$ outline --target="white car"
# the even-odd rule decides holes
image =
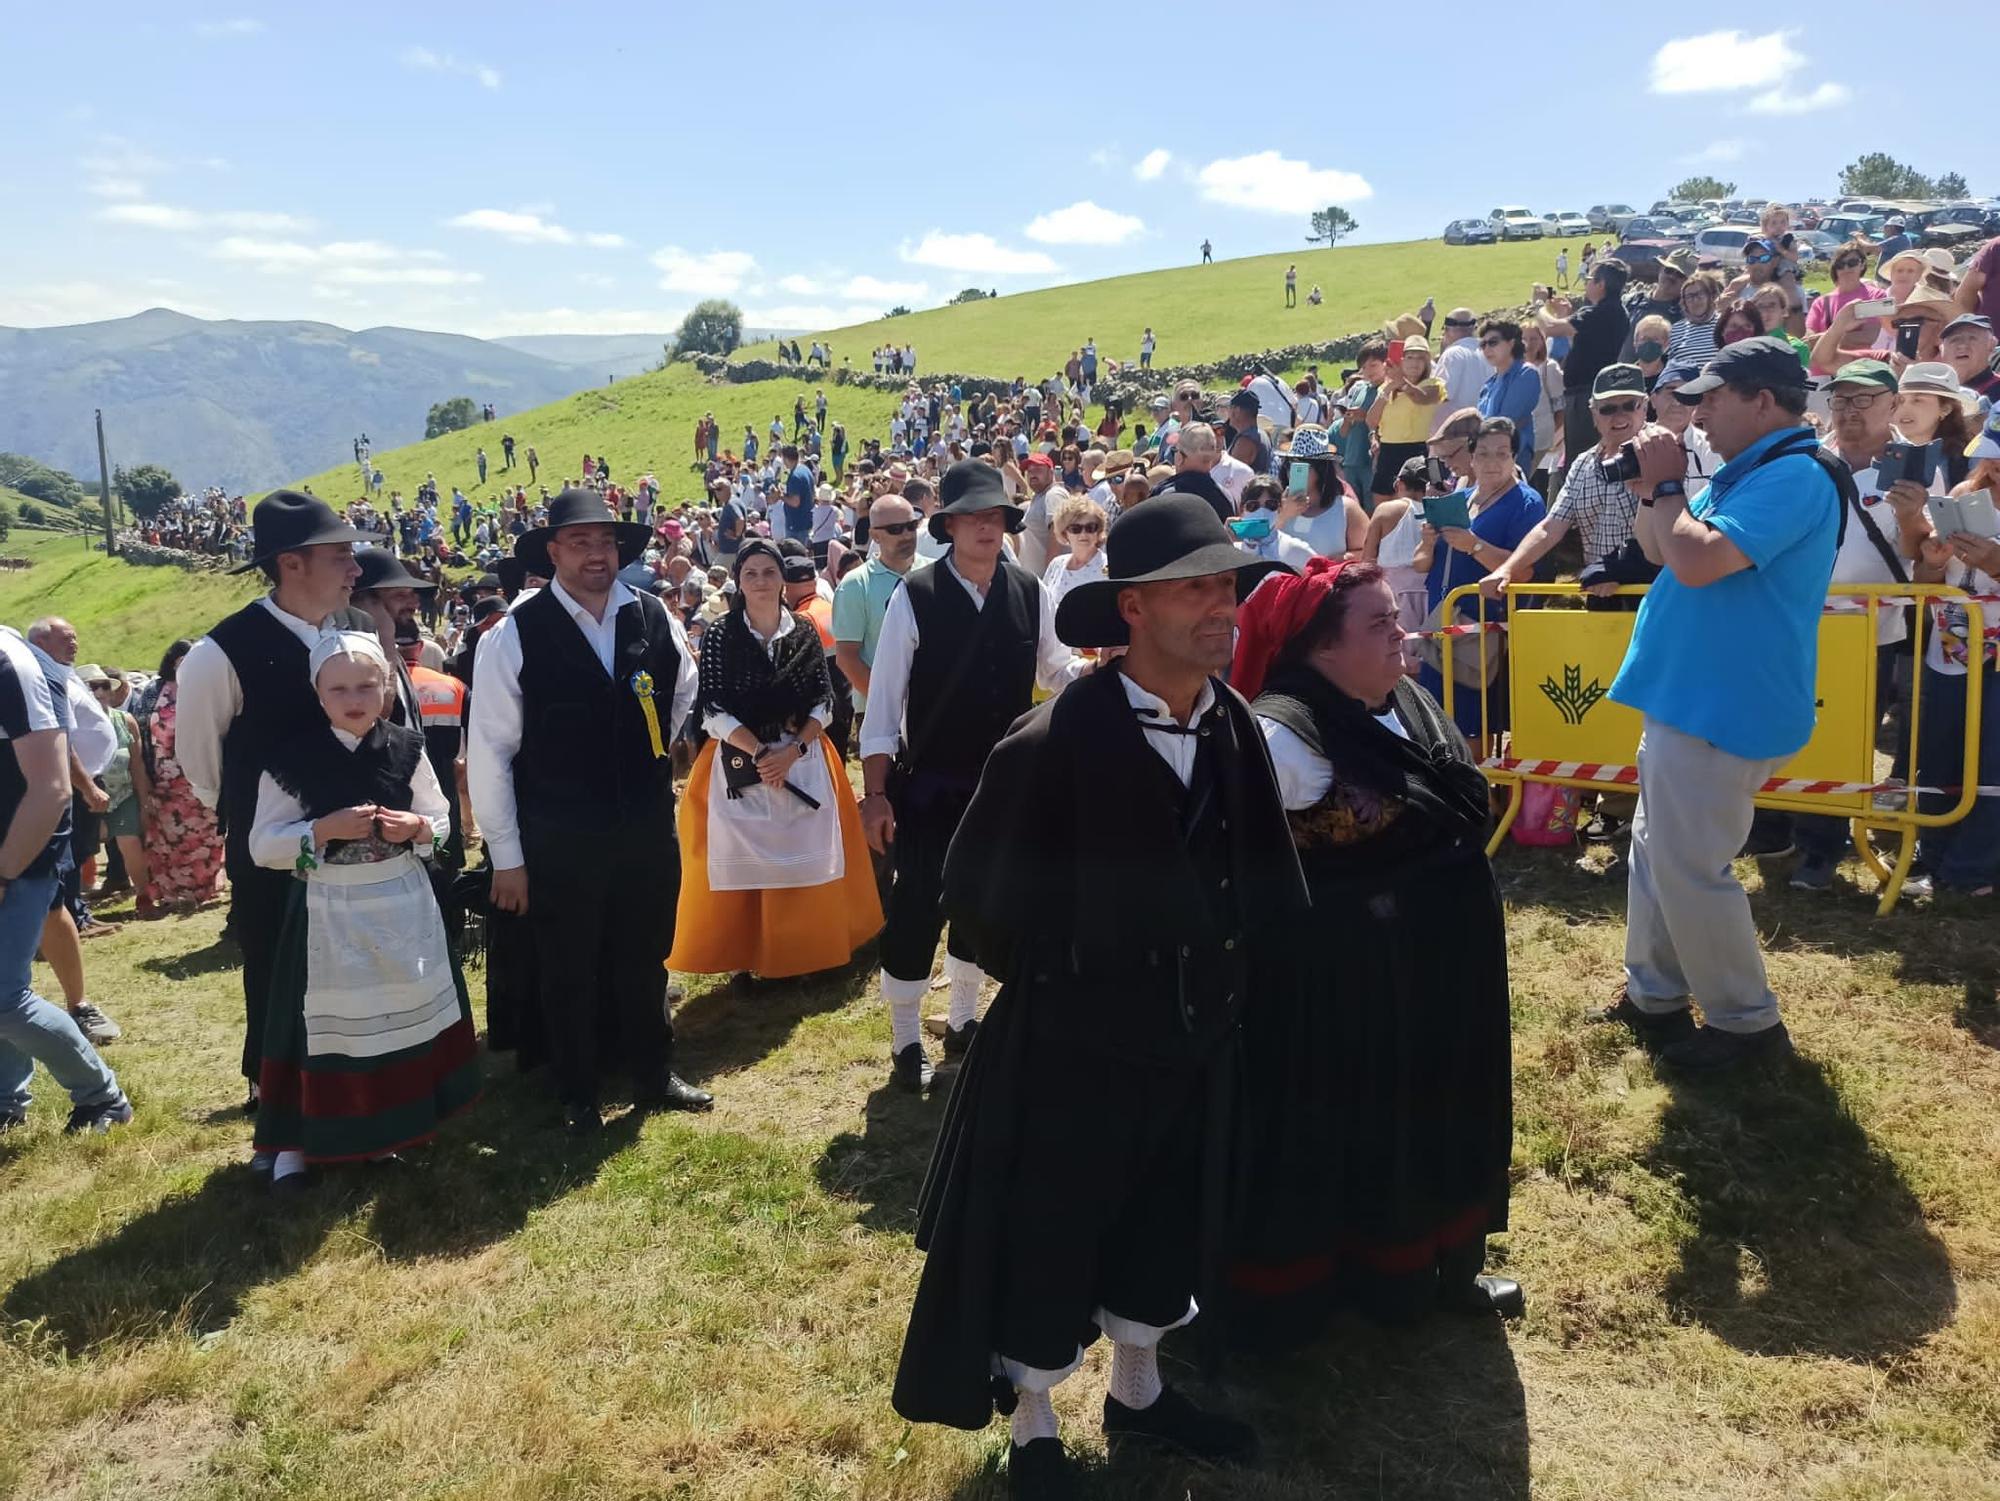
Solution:
[[[1501,240],[1542,238],[1545,232],[1541,218],[1523,207],[1510,206],[1493,209],[1487,218]]]
[[[1720,225],[1696,232],[1692,243],[1698,258],[1714,258],[1725,266],[1742,266],[1745,242],[1756,234],[1756,225]]]
[[[1592,233],[1590,222],[1586,216],[1573,210],[1543,216],[1545,223],[1553,227],[1548,232],[1557,237],[1583,236]]]

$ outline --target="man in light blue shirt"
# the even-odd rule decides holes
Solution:
[[[912,567],[916,554],[917,536],[924,523],[912,502],[901,495],[891,494],[877,498],[869,508],[870,537],[879,553],[850,571],[835,591],[832,619],[836,661],[850,684],[855,711],[865,713],[870,672],[890,599]]]
[[[1791,1048],[1766,973],[1747,897],[1729,867],[1749,832],[1757,791],[1811,737],[1815,716],[1818,629],[1836,552],[1843,505],[1836,483],[1817,458],[1817,436],[1802,421],[1807,391],[1804,367],[1784,340],[1760,336],[1727,347],[1673,398],[1700,408],[1695,419],[1725,463],[1692,502],[1684,494],[1685,456],[1678,436],[1649,426],[1635,442],[1640,466],[1636,535],[1647,557],[1664,569],[1640,606],[1627,656],[1609,695],[1645,716],[1638,756],[1640,796],[1632,827],[1625,996],[1598,1018],[1626,1024],[1671,1067],[1711,1071]],[[1707,1024],[1694,1027],[1689,999],[1700,999]]]

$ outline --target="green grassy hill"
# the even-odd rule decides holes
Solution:
[[[434,473],[445,496],[458,484],[478,508],[496,504],[503,482],[528,483],[525,450],[534,445],[541,459],[540,482],[554,491],[565,479],[579,478],[584,451],[608,459],[615,480],[629,481],[648,471],[655,473],[669,502],[698,497],[702,490],[693,452],[693,424],[708,411],[722,424],[724,448],[740,450],[744,425],[753,425],[763,446],[773,414],[781,416],[789,434],[794,400],[803,392],[809,404],[819,387],[790,380],[742,384],[712,383],[689,365],[681,364],[575,395],[501,420],[375,455],[374,463],[387,475],[383,497],[394,488],[410,498],[427,473]],[[884,435],[896,400],[890,393],[827,385],[830,421],[844,422],[856,449],[861,437]],[[362,494],[358,467],[345,461],[302,480],[317,495],[338,506]],[[514,435],[520,462],[512,473],[500,469],[502,433]],[[483,445],[489,458],[488,483],[479,486],[474,455]]]
[[[38,616],[60,613],[79,630],[81,658],[109,666],[154,669],[165,648],[177,637],[196,636],[258,592],[257,580],[162,567],[139,567],[105,556],[90,540],[72,533],[26,530],[17,526],[0,548],[0,555],[30,560],[29,569],[0,571],[0,621],[23,629]]]
[[[1467,247],[1425,241],[1301,251],[1178,267],[929,310],[830,331],[835,358],[867,371],[873,347],[890,340],[915,343],[919,370],[1044,378],[1092,336],[1102,358],[1136,362],[1142,328],[1154,328],[1157,364],[1193,363],[1274,346],[1343,337],[1435,298],[1440,312],[1460,303],[1481,311],[1527,300],[1531,283],[1552,281],[1558,246],[1568,247],[1573,274],[1579,263],[1581,239]],[[1299,306],[1284,307],[1283,274],[1297,264]],[[1317,309],[1305,305],[1309,288],[1317,282],[1327,301]],[[770,354],[769,342],[748,347],[743,356]]]

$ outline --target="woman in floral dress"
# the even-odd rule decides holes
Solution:
[[[197,906],[217,897],[223,862],[223,844],[214,811],[199,801],[175,757],[175,726],[177,714],[177,670],[191,643],[177,640],[161,662],[157,695],[140,720],[152,761],[153,803],[143,831],[152,875],[137,905],[142,917],[160,908]]]

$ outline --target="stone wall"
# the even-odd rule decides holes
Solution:
[[[228,555],[212,555],[147,544],[137,532],[118,533],[118,556],[130,563],[140,566],[159,566],[176,567],[193,572],[223,572],[233,564]]]

